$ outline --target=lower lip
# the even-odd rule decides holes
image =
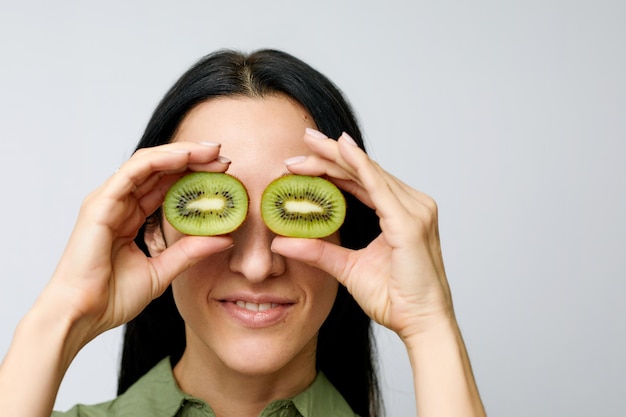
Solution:
[[[275,307],[262,311],[252,311],[238,306],[233,302],[223,301],[219,303],[229,315],[245,327],[256,328],[260,328],[272,326],[284,321],[292,305],[293,304],[279,304]]]

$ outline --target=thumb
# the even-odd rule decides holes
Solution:
[[[296,260],[324,271],[333,276],[340,282],[345,285],[345,281],[349,275],[351,250],[321,239],[313,239],[291,238],[276,236],[272,243],[272,251],[288,258]]]
[[[161,252],[158,256],[149,258],[152,265],[156,281],[155,283],[159,293],[165,290],[170,283],[181,273],[203,259],[213,254],[230,248],[233,244],[232,237],[225,235],[223,236],[186,236],[180,239],[171,246]]]

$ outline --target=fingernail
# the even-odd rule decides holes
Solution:
[[[306,128],[305,130],[308,135],[314,138],[321,139],[328,139],[328,137],[322,133],[317,130],[310,128]]]
[[[344,132],[343,132],[341,136],[345,141],[351,145],[359,147],[358,146],[358,144],[356,142],[348,133]]]
[[[234,247],[234,243],[233,243],[228,246],[216,252],[216,253],[223,252],[230,249]]]
[[[214,147],[218,147],[222,145],[221,144],[216,142],[210,141],[202,141],[198,143],[201,145]]]
[[[284,162],[287,166],[303,162],[307,157],[305,156],[297,156],[286,159]]]
[[[230,163],[233,162],[229,159],[221,155],[220,155],[216,158],[218,162],[225,163]]]

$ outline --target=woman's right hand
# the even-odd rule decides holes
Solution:
[[[109,179],[85,199],[67,246],[50,281],[33,306],[20,322],[8,351],[0,366],[0,415],[46,417],[50,415],[62,379],[73,358],[84,345],[102,332],[131,320],[153,299],[160,295],[181,271],[203,258],[230,246],[233,242],[229,236],[209,237],[185,236],[153,258],[148,257],[135,245],[134,239],[147,217],[161,205],[168,188],[187,171],[226,171],[229,161],[219,155],[220,145],[211,143],[177,142],[156,147],[139,150]]]
[[[138,150],[116,173],[84,200],[74,229],[53,277],[40,297],[48,301],[43,304],[57,309],[78,329],[78,349],[100,333],[131,320],[152,300],[160,295],[178,274],[202,258],[229,247],[232,243],[230,236],[206,237],[185,236],[154,258],[148,257],[134,244],[134,238],[148,216],[160,206],[169,187],[186,171],[193,170],[224,172],[230,162],[219,155],[219,144],[178,142],[157,147]]]

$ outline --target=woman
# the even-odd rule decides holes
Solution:
[[[282,52],[267,50],[245,56],[228,50],[207,56],[181,77],[158,106],[134,155],[110,179],[85,200],[74,231],[50,283],[20,325],[0,370],[0,410],[7,415],[49,416],[63,374],[80,348],[103,331],[127,322],[118,397],[105,405],[73,408],[67,415],[213,415],[220,416],[289,415],[380,416],[380,404],[371,357],[370,318],[396,332],[406,345],[413,371],[419,416],[484,415],[454,314],[440,251],[436,206],[432,199],[397,180],[365,156],[361,136],[350,107],[332,83],[308,65]],[[262,223],[258,199],[268,183],[286,172],[327,177],[347,193],[349,212],[341,232],[322,240],[277,237]],[[229,172],[242,180],[250,196],[250,212],[244,225],[230,235],[214,237],[183,236],[164,220],[159,209],[165,192],[180,176],[189,171]]]

